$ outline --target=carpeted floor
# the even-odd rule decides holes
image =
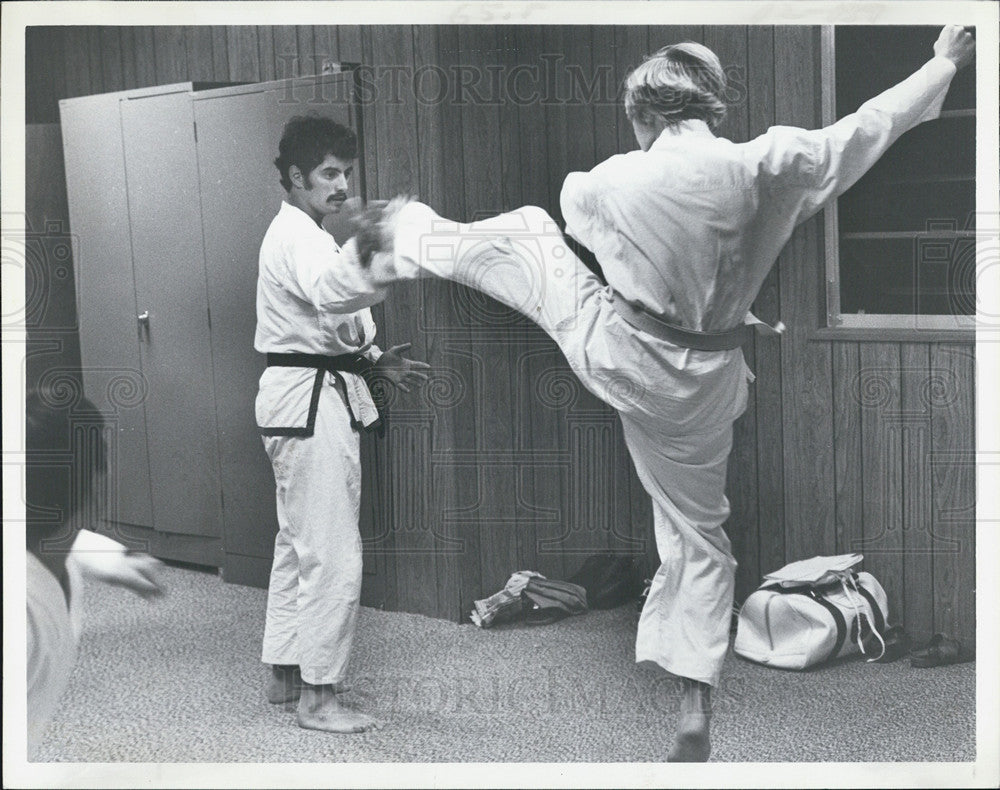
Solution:
[[[34,760],[98,762],[456,762],[521,761],[662,762],[672,733],[677,689],[673,682],[633,663],[635,613],[632,607],[587,614],[547,626],[504,626],[485,631],[416,615],[362,609],[353,663],[353,701],[387,722],[381,731],[341,737],[297,728],[292,706],[269,706],[262,697],[266,670],[258,661],[266,592],[223,583],[217,576],[187,568],[168,567],[169,596],[150,604],[117,589],[92,586],[86,592],[86,631],[71,686]],[[969,761],[975,758],[975,664],[919,671],[903,661],[881,666],[854,660],[803,674],[766,669],[729,656],[716,702],[713,761]]]

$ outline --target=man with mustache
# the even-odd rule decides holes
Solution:
[[[427,380],[427,364],[401,357],[409,343],[381,352],[373,342],[376,330],[369,307],[385,298],[385,290],[366,287],[358,267],[345,265],[343,251],[322,225],[324,217],[342,210],[358,147],[354,132],[328,118],[313,115],[292,118],[285,127],[275,163],[287,195],[260,246],[255,350],[267,354],[268,366],[260,379],[255,416],[275,474],[278,528],[269,591],[261,661],[272,666],[266,697],[274,704],[298,700],[297,721],[301,727],[341,733],[361,732],[379,726],[379,722],[342,704],[337,695],[343,688],[360,602],[363,557],[359,529],[361,475],[359,430],[377,428],[380,417],[367,383],[373,371],[405,392]]]

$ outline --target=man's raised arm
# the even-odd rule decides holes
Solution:
[[[866,102],[855,112],[822,129],[810,131],[794,130],[779,126],[772,131],[778,144],[774,150],[783,158],[804,153],[792,169],[797,171],[797,182],[810,185],[797,207],[797,222],[804,221],[857,182],[902,134],[925,121],[937,118],[955,72],[971,62],[975,48],[975,38],[962,26],[946,26],[934,46],[934,56],[910,77]],[[781,170],[792,161],[774,162],[776,172]]]

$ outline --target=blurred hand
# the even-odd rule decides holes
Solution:
[[[112,547],[83,545],[75,545],[71,555],[83,574],[90,578],[104,583],[124,587],[146,599],[158,596],[164,592],[162,580],[165,567],[161,561],[145,553],[126,551],[124,547],[112,541],[108,540]]]
[[[411,342],[395,346],[384,352],[375,364],[375,368],[401,391],[409,393],[411,387],[418,387],[428,380],[428,375],[422,371],[430,370],[430,365],[424,362],[403,357],[402,353],[411,347]]]
[[[145,553],[129,553],[124,556],[113,572],[104,577],[103,581],[110,584],[122,586],[147,599],[162,595],[165,591],[163,586],[164,564],[159,560]]]
[[[934,46],[934,54],[949,59],[960,69],[968,65],[972,60],[975,50],[975,40],[971,33],[963,26],[950,25],[943,28]]]

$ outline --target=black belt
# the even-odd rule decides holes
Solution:
[[[375,397],[376,390],[373,386],[375,375],[375,363],[360,354],[327,355],[299,353],[266,353],[267,367],[315,368],[317,372],[311,396],[306,427],[259,428],[259,432],[265,436],[287,436],[308,437],[313,435],[320,392],[324,373],[346,372],[360,375],[368,386],[380,418],[369,426],[354,425],[379,436],[384,435],[385,415],[385,405],[379,403],[380,398]]]
[[[721,332],[703,332],[684,328],[671,323],[630,303],[613,290],[611,296],[611,305],[625,321],[633,327],[679,347],[702,351],[719,351],[739,348],[753,337],[753,328],[746,324]]]
[[[295,353],[266,353],[267,366],[288,367],[315,368],[329,372],[343,371],[365,376],[374,368],[374,363],[367,358],[359,354],[346,354],[331,356],[317,354]]]

